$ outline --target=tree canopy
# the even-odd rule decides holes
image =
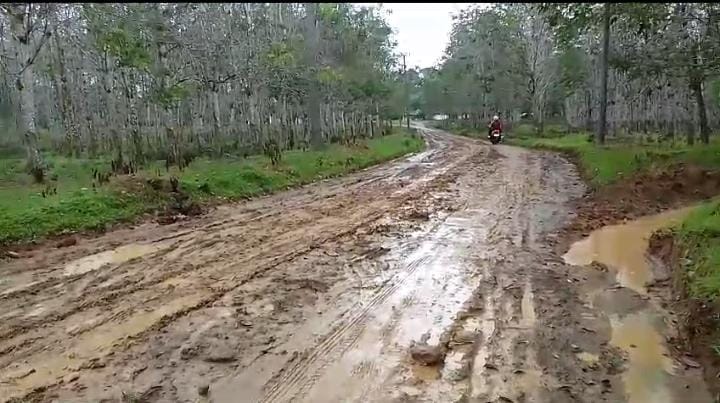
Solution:
[[[639,133],[657,133],[670,136],[683,135],[692,143],[697,134],[703,142],[708,142],[710,133],[720,125],[720,105],[718,101],[720,50],[719,6],[714,3],[622,3],[614,4],[592,3],[513,3],[490,6],[469,6],[456,16],[444,60],[423,79],[423,107],[426,113],[444,113],[455,119],[477,127],[498,112],[507,120],[518,122],[522,116],[531,116],[538,131],[543,132],[544,121],[563,122],[570,128],[600,131],[604,120],[610,136]],[[604,38],[608,39],[607,52],[602,51]],[[608,23],[606,33],[603,21],[606,14]]]
[[[69,154],[111,154],[121,163],[141,163],[149,158],[165,158],[178,163],[184,154],[201,152],[221,155],[229,150],[258,149],[270,140],[285,148],[301,147],[314,140],[316,147],[330,141],[349,141],[358,136],[371,136],[383,132],[389,119],[401,117],[404,99],[396,94],[403,89],[399,60],[393,49],[392,32],[380,9],[340,3],[235,3],[140,3],[92,4],[7,3],[0,7],[0,59],[3,79],[0,84],[0,118],[8,129],[1,143],[7,146],[21,141],[27,150],[30,169],[42,169],[41,149],[53,149]]]

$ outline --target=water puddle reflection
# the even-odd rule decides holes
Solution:
[[[71,262],[66,265],[64,271],[64,275],[69,276],[87,273],[98,269],[107,264],[119,264],[166,248],[170,245],[169,241],[164,243],[142,244],[134,244],[124,245],[115,249],[102,252],[81,258]]]
[[[593,232],[586,238],[573,244],[570,250],[565,254],[564,259],[566,263],[579,266],[588,265],[594,262],[604,264],[611,270],[615,271],[619,283],[623,286],[642,294],[646,294],[645,285],[654,278],[645,255],[650,237],[655,231],[678,223],[693,209],[689,207],[642,218],[624,224],[607,226]]]
[[[535,325],[536,319],[536,315],[533,302],[534,296],[530,282],[525,285],[521,303],[522,321],[522,325],[526,327],[531,327]]]
[[[603,293],[612,292],[603,287],[587,294],[591,304],[595,297],[611,298],[613,308],[606,308],[611,327],[611,337],[610,344],[624,351],[627,358],[622,376],[627,403],[669,403],[680,400],[675,386],[679,382],[684,382],[685,373],[676,374],[677,369],[669,354],[662,331],[662,318],[653,305],[633,307],[637,299],[630,295],[623,299],[616,294],[609,296]],[[593,232],[586,238],[574,244],[564,257],[565,262],[572,265],[588,265],[594,262],[603,264],[614,273],[619,284],[642,295],[647,294],[646,286],[655,277],[646,255],[650,238],[655,231],[678,224],[686,217],[693,207],[688,207],[641,218],[624,224],[607,226]],[[580,353],[576,357],[590,367],[597,365],[599,356],[588,353]],[[703,395],[702,387],[693,393]]]
[[[668,403],[673,401],[667,383],[669,376],[673,375],[673,363],[664,344],[664,340],[652,322],[652,317],[645,312],[639,312],[620,319],[615,316],[610,318],[612,329],[611,344],[622,349],[627,353],[629,358],[628,367],[623,377],[628,403]]]
[[[69,373],[76,371],[94,360],[100,361],[113,352],[113,347],[145,331],[165,318],[200,304],[208,296],[203,293],[195,293],[170,301],[150,311],[138,312],[128,317],[118,321],[110,321],[88,330],[74,342],[70,345],[65,354],[42,353],[29,360],[13,363],[9,370],[0,374],[0,396],[10,398],[25,391],[48,386],[48,380],[61,378]]]

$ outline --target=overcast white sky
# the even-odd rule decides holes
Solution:
[[[395,31],[395,38],[398,43],[398,51],[406,54],[408,67],[418,67],[423,68],[435,65],[440,59],[443,54],[448,41],[452,26],[452,15],[473,3],[382,3],[382,8],[391,12],[385,17]],[[378,5],[378,3],[354,3],[360,5]]]

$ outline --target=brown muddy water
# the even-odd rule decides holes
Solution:
[[[625,356],[623,378],[625,396],[628,403],[712,402],[703,382],[696,375],[685,372],[681,365],[671,357],[666,341],[666,336],[676,329],[669,329],[666,323],[672,323],[672,315],[661,308],[658,298],[648,295],[647,287],[655,278],[647,253],[650,238],[655,231],[676,225],[692,211],[692,206],[641,218],[626,223],[603,227],[593,232],[586,238],[574,243],[564,257],[566,263],[577,266],[585,266],[595,263],[601,263],[607,267],[622,289],[604,284],[596,289],[588,290],[586,297],[592,306],[600,298],[606,300],[602,308],[611,325],[611,345],[622,350]],[[578,358],[588,363],[597,361],[597,356],[583,353]],[[608,293],[620,294],[625,289],[629,290],[629,297],[614,297]],[[649,302],[631,308],[638,300]]]
[[[171,244],[167,242],[162,243],[146,244],[136,244],[124,245],[117,248],[81,258],[66,264],[64,274],[67,276],[82,274],[98,269],[107,264],[120,264],[136,258],[139,258],[148,254],[156,252],[166,248]]]
[[[642,294],[646,293],[646,284],[653,280],[653,275],[646,257],[646,253],[651,235],[659,229],[666,228],[678,223],[693,209],[688,207],[641,218],[627,223],[603,227],[593,232],[586,238],[572,245],[564,257],[566,263],[579,266],[588,265],[594,262],[603,264],[616,273],[617,281],[623,286]]]

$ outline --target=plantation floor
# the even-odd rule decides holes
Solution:
[[[347,176],[235,205],[222,206],[203,217],[164,226],[153,224],[116,231],[65,248],[28,250],[18,259],[2,262],[0,274],[0,400],[36,401],[229,402],[412,402],[709,402],[700,372],[690,360],[664,349],[662,330],[641,315],[656,297],[619,284],[614,273],[565,264],[556,244],[584,189],[573,165],[557,154],[484,143],[420,127],[429,145],[423,153]]]

